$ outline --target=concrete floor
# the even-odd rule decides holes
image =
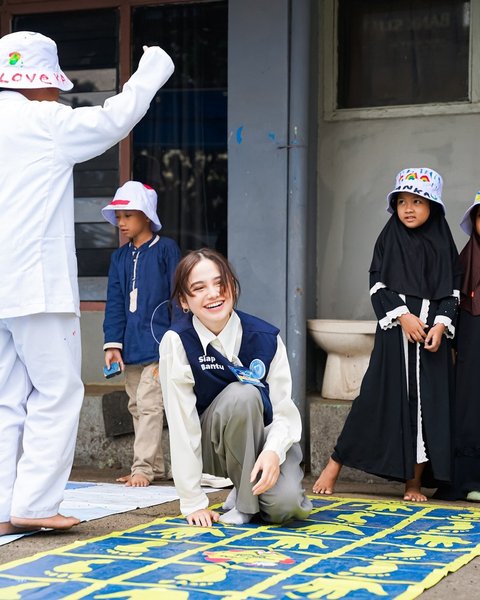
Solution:
[[[146,523],[158,517],[178,515],[179,511],[178,500],[152,507],[137,510],[83,523],[71,530],[63,533],[45,532],[22,538],[5,546],[0,546],[0,564],[27,557],[78,541],[98,537]],[[423,600],[480,600],[480,558],[477,558],[461,569],[445,578],[435,586],[419,596]],[[377,484],[344,481],[337,484],[336,494],[340,496],[356,497],[395,498],[401,497],[403,487],[401,485],[385,483]],[[86,481],[114,482],[116,477],[125,473],[113,469],[97,470],[77,468],[72,473],[71,480]],[[222,490],[208,495],[212,504],[223,501],[229,490]],[[305,488],[310,494],[314,478],[309,476],[305,478]],[[471,503],[456,502],[455,506],[472,506]]]

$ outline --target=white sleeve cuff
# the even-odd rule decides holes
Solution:
[[[370,290],[369,294],[372,296],[380,289],[386,288],[386,286],[385,284],[381,282],[377,282]]]
[[[268,437],[268,432],[270,427],[270,425],[265,428],[265,432],[267,436],[267,439],[261,451],[267,450],[275,452],[278,456],[280,466],[285,460],[286,454],[290,448],[293,444],[293,442],[287,445],[288,447],[281,443],[279,445],[278,440],[270,439]],[[271,435],[270,438],[274,438]]]
[[[435,317],[434,324],[435,326],[438,322],[439,323],[443,324],[445,327],[445,331],[444,333],[446,337],[451,339],[454,338],[455,334],[455,328],[452,323],[452,320],[448,317],[440,315]]]
[[[385,330],[390,329],[394,326],[399,325],[398,317],[399,317],[410,312],[406,305],[402,305],[392,310],[387,312],[385,317],[378,321],[381,329]]]
[[[123,344],[118,342],[107,342],[109,343],[105,343],[103,347],[103,350],[112,349],[118,349],[122,350],[123,348]]]

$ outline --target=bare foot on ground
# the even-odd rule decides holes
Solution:
[[[425,502],[429,499],[422,493],[420,488],[415,485],[410,485],[409,482],[413,482],[415,480],[408,480],[406,483],[404,496],[403,499],[405,500],[417,502]]]
[[[144,475],[140,473],[134,473],[136,474],[120,477],[116,481],[124,483],[128,487],[146,487],[150,485],[150,480]]]
[[[131,474],[130,474],[116,478],[116,482],[124,483],[128,483],[129,482],[131,478]]]
[[[408,501],[419,502],[425,502],[429,499],[421,492],[421,482],[422,474],[426,463],[415,464],[414,478],[406,481],[405,487],[405,491],[403,499]]]
[[[67,530],[74,526],[78,525],[81,521],[79,519],[71,516],[65,516],[58,514],[51,517],[39,518],[23,518],[11,517],[11,525],[24,530],[22,531],[44,528],[59,530]]]
[[[334,487],[341,470],[342,465],[330,458],[326,466],[313,486],[313,492],[318,494],[322,494],[331,495],[334,491]]]

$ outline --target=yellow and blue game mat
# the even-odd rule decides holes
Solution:
[[[314,500],[314,509],[309,519],[280,527],[255,523],[239,526],[219,525],[209,528],[188,526],[182,518],[161,518],[150,523],[103,537],[80,542],[45,553],[0,566],[0,599],[54,600],[58,599],[207,600],[218,598],[233,600],[247,599],[276,600],[281,598],[296,599],[412,599],[480,554],[480,509],[398,501],[328,497]]]

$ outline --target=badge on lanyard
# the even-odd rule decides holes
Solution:
[[[251,370],[246,368],[242,366],[229,366],[230,370],[234,373],[238,380],[243,383],[249,383],[259,387],[265,387],[264,385],[256,376]]]
[[[130,312],[136,312],[137,308],[137,306],[138,288],[134,288],[130,293],[130,303],[129,308]]]

